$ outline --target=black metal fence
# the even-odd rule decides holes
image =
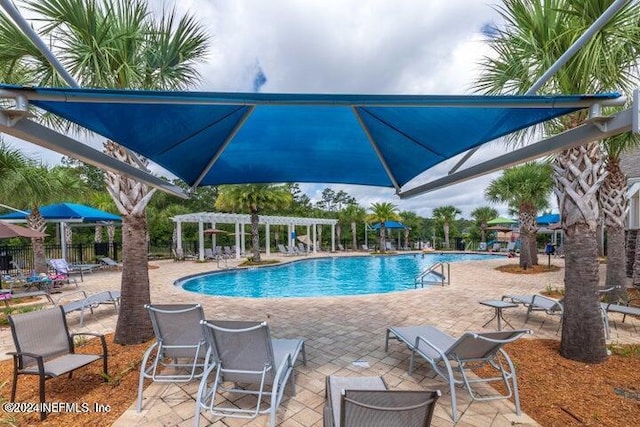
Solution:
[[[69,263],[95,263],[101,257],[108,257],[118,261],[121,249],[119,243],[94,243],[92,244],[74,244],[66,246],[66,258]],[[16,273],[18,268],[29,272],[33,267],[33,250],[31,245],[24,245],[22,246],[0,246],[0,271],[11,273]],[[62,258],[62,245],[56,244],[45,244],[44,246],[46,259],[51,259]]]

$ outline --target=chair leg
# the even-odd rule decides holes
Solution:
[[[12,387],[11,394],[10,402],[14,402],[15,400],[16,393],[17,389],[17,378],[18,374],[17,371],[17,367],[18,366],[14,366],[13,375]],[[15,361],[14,364],[15,365]]]
[[[39,393],[40,397],[41,409],[43,409],[45,401],[45,379],[44,375],[39,375]],[[41,411],[40,416],[41,421],[45,420],[47,416],[47,412]]]

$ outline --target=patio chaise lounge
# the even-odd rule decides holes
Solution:
[[[521,304],[527,308],[527,312],[525,322],[526,324],[532,311],[543,311],[547,314],[552,315],[557,315],[562,316],[563,310],[562,301],[541,295],[536,294],[532,295],[503,295],[501,299],[517,304]]]
[[[85,290],[64,294],[57,302],[63,309],[65,315],[75,311],[80,311],[80,318],[79,323],[81,327],[84,323],[84,312],[88,309],[93,315],[93,309],[103,304],[113,305],[116,315],[118,312],[118,306],[121,296],[120,291],[105,291],[97,293],[88,296]],[[75,294],[80,294],[82,298],[62,304],[59,303],[64,299]]]
[[[200,323],[204,318],[204,312],[200,304],[154,304],[145,306],[150,315],[156,340],[145,352],[141,363],[136,411],[140,412],[142,408],[143,387],[145,378],[158,382],[184,383],[201,378],[206,370],[208,363],[212,362],[210,349],[207,344],[203,328]]]
[[[419,326],[391,327],[387,329],[384,351],[388,351],[388,342],[390,338],[395,338],[405,343],[411,351],[411,356],[408,371],[412,375],[416,354],[428,362],[435,373],[448,382],[450,390],[452,407],[452,417],[455,423],[458,419],[456,393],[456,385],[464,385],[472,399],[481,401],[513,398],[517,415],[521,413],[515,368],[511,360],[502,347],[506,344],[514,341],[532,331],[526,330],[483,332],[467,332],[457,339],[432,326]],[[503,383],[505,394],[493,394],[486,396],[480,396],[472,386],[476,384],[486,384],[499,381]],[[466,369],[483,364],[496,370],[498,375],[490,378],[473,378]]]
[[[201,410],[208,410],[212,416],[251,419],[263,414],[270,414],[270,427],[276,426],[276,411],[282,399],[285,387],[289,382],[291,395],[295,395],[294,365],[299,354],[302,353],[303,363],[307,365],[303,339],[272,339],[266,322],[206,320],[202,322],[208,334],[206,334],[215,362],[209,365],[201,380],[196,399],[196,411],[195,426],[199,425]],[[227,392],[233,393],[233,404],[225,405],[224,399],[219,399],[217,394]],[[257,402],[253,408],[246,409],[246,396],[254,396]],[[264,396],[269,396],[269,407],[262,408]],[[237,384],[254,385],[255,389],[241,388]],[[208,377],[213,373],[213,383],[208,385]],[[233,383],[231,387],[224,386],[226,382]]]
[[[45,381],[50,378],[54,378],[64,374],[70,374],[75,370],[102,359],[103,363],[103,378],[108,378],[107,361],[107,348],[105,336],[88,332],[82,333],[70,334],[62,307],[46,309],[8,316],[16,351],[8,353],[13,356],[14,371],[10,401],[15,402],[18,375],[37,375],[39,379],[39,400],[41,404],[45,403]],[[95,336],[101,338],[102,354],[75,354],[74,349],[74,336]],[[43,411],[39,414],[42,421],[46,418],[47,413]]]
[[[430,425],[436,402],[441,394],[439,390],[433,391],[389,391],[382,377],[344,377],[328,376],[326,383],[326,390],[327,400],[324,410],[324,427],[425,427]]]
[[[610,303],[601,303],[602,309],[607,313],[618,313],[623,314],[623,318],[622,322],[624,323],[627,315],[640,316],[640,307],[637,307],[629,305]]]

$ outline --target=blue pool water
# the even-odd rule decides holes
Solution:
[[[287,297],[339,296],[371,294],[379,294],[414,289],[414,281],[421,271],[437,262],[448,262],[495,259],[495,256],[478,254],[447,254],[377,256],[338,257],[303,260],[275,266],[217,272],[180,279],[176,284],[189,291],[208,295],[262,298]]]

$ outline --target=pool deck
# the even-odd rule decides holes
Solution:
[[[517,259],[500,259],[451,263],[451,286],[406,291],[379,295],[336,297],[261,299],[214,297],[187,292],[173,285],[175,280],[184,276],[218,269],[215,262],[208,263],[161,261],[150,261],[151,299],[153,303],[202,303],[207,318],[257,320],[267,320],[272,334],[275,338],[301,337],[305,339],[308,363],[296,365],[296,397],[285,397],[278,411],[278,425],[286,427],[322,426],[322,410],[325,403],[325,379],[327,375],[352,376],[383,376],[390,389],[440,389],[443,394],[437,405],[432,426],[485,426],[538,425],[525,414],[517,416],[510,401],[472,402],[466,390],[458,390],[458,407],[461,417],[457,424],[452,423],[447,384],[429,371],[425,362],[419,362],[412,376],[407,375],[409,352],[402,344],[391,341],[388,354],[384,350],[385,331],[388,326],[431,324],[454,336],[459,336],[466,331],[483,330],[482,326],[493,314],[493,308],[478,304],[481,300],[498,299],[505,294],[527,294],[538,293],[548,287],[563,287],[563,270],[539,275],[516,275],[497,272],[494,267],[510,263],[517,263]],[[134,401],[114,426],[192,426],[194,421],[197,382],[179,385],[152,383],[144,390],[143,411],[136,414]],[[528,323],[524,325],[525,309],[519,308],[504,309],[504,316],[515,328],[533,329],[534,338],[558,339],[558,317],[535,312]],[[111,307],[100,307],[93,315],[85,314],[85,326],[79,327],[79,313],[68,314],[69,327],[75,331],[96,331],[107,333],[115,330],[116,318]],[[102,271],[85,275],[79,287],[89,294],[105,290],[115,290],[120,288],[120,271]],[[610,342],[640,343],[640,321],[633,319],[621,323],[622,317],[612,313]],[[268,426],[268,417],[262,416],[252,420],[215,418],[203,413],[200,425],[229,426]],[[8,327],[0,331],[0,358],[7,358],[6,352],[14,350]],[[353,361],[366,361],[370,367],[354,366]],[[563,266],[563,259],[553,257],[552,264]],[[283,261],[304,258],[286,256]],[[604,277],[604,266],[601,267],[601,282]]]

